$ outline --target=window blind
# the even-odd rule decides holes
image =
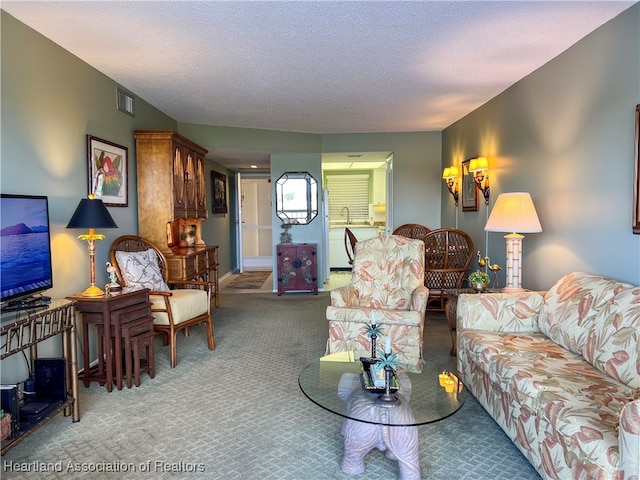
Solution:
[[[342,216],[344,206],[348,208],[351,222],[369,222],[369,184],[370,176],[368,172],[364,174],[346,175],[326,175],[326,186],[329,192],[329,216],[331,221],[346,221],[346,210]]]

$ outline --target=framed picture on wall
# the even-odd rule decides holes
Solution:
[[[87,135],[88,185],[88,194],[102,199],[104,204],[109,206],[128,207],[128,148],[90,135]]]
[[[211,173],[211,178],[213,198],[213,202],[212,207],[213,213],[227,213],[228,211],[227,205],[226,184],[226,175],[213,171]]]
[[[634,172],[633,205],[633,234],[640,234],[640,104],[636,106],[635,119],[635,131],[634,154],[634,166],[635,174]]]
[[[462,162],[462,211],[478,211],[478,195],[474,180],[473,173],[469,171],[470,159],[469,159]]]

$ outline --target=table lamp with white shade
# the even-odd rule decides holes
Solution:
[[[511,232],[503,238],[506,238],[506,285],[503,291],[508,292],[516,292],[525,290],[521,287],[522,275],[522,241],[525,236],[520,233],[536,233],[542,230],[533,202],[529,193],[525,192],[503,193],[498,196],[485,227],[485,231],[494,232]]]

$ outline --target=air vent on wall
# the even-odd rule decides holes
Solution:
[[[132,116],[135,116],[135,105],[133,96],[124,90],[119,87],[117,89],[117,108],[121,111]]]

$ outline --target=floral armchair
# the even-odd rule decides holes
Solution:
[[[399,362],[408,365],[421,365],[424,321],[428,295],[428,288],[424,286],[424,244],[421,240],[411,239],[402,236],[393,235],[376,237],[356,243],[351,284],[330,291],[331,305],[327,307],[326,316],[329,323],[329,338],[327,344],[327,354],[345,351],[355,351],[358,356],[371,356],[371,341],[366,332],[366,326],[371,320],[371,315],[375,310],[375,318],[382,331],[376,343],[384,349],[387,336],[391,338],[392,352],[397,354]]]

